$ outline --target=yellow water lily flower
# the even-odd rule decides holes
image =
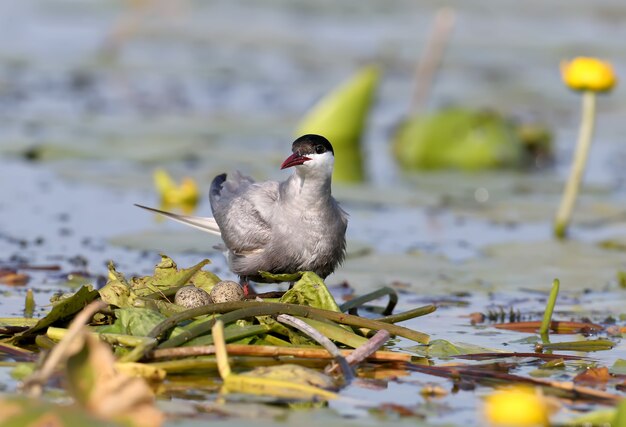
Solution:
[[[578,57],[569,62],[565,61],[561,61],[561,70],[562,78],[565,84],[572,89],[576,90],[585,91],[604,92],[609,91],[617,84],[617,79],[612,66],[609,62],[602,61],[598,59],[589,57]]]
[[[199,200],[199,191],[196,182],[191,178],[187,177],[183,178],[181,184],[177,185],[168,173],[164,169],[159,169],[154,172],[154,183],[161,200],[161,207],[181,207],[186,212],[193,211]]]
[[[484,415],[489,425],[503,427],[533,427],[538,426],[542,427],[549,426],[548,411],[548,406],[546,401],[540,391],[530,387],[518,386],[509,388],[498,390],[486,398],[484,405]]]
[[[582,92],[582,117],[577,145],[572,166],[554,222],[554,233],[557,238],[562,239],[566,237],[570,220],[582,180],[589,151],[593,136],[595,121],[596,93],[609,91],[617,84],[617,78],[610,63],[601,61],[595,58],[579,57],[568,63],[561,62],[561,71],[563,79],[568,87]]]

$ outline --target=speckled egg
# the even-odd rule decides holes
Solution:
[[[219,281],[213,288],[210,293],[211,300],[215,303],[229,302],[236,301],[240,301],[244,299],[244,293],[242,288],[237,282],[231,281]]]
[[[212,300],[210,296],[205,290],[189,285],[181,288],[176,292],[175,297],[175,304],[187,308],[194,308],[204,306],[212,303]]]

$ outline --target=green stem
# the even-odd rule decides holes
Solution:
[[[411,319],[429,314],[436,311],[436,306],[431,304],[425,306],[419,307],[408,311],[374,319],[380,322],[389,323],[397,323]]]
[[[351,315],[311,307],[292,304],[259,302],[253,301],[238,301],[216,304],[212,304],[187,310],[165,320],[159,324],[149,333],[149,337],[158,338],[182,321],[208,314],[215,314],[228,313],[221,317],[225,324],[239,319],[265,315],[289,314],[298,317],[327,319],[341,324],[377,330],[386,329],[390,334],[397,335],[422,343],[428,343],[429,335],[399,326]],[[214,318],[178,335],[161,344],[160,348],[176,347],[210,330],[214,323]],[[156,342],[146,348],[146,352],[155,348]]]
[[[157,339],[162,334],[181,322],[202,315],[218,313],[226,313],[240,309],[249,309],[247,317],[251,317],[263,315],[286,314],[302,317],[319,317],[328,319],[338,323],[358,327],[363,327],[377,330],[384,329],[394,335],[398,335],[422,343],[428,343],[429,338],[426,334],[402,327],[356,316],[301,305],[280,303],[273,303],[250,301],[239,301],[215,304],[211,304],[189,310],[171,317],[158,324],[148,335]]]
[[[583,93],[582,106],[582,116],[577,145],[573,163],[568,180],[566,184],[560,206],[555,219],[554,229],[554,233],[557,238],[562,239],[566,237],[568,227],[584,172],[585,166],[592,140],[594,127],[595,109],[595,104],[596,96],[594,91],[586,91]]]
[[[31,327],[35,326],[39,321],[41,319],[31,318],[18,318],[4,317],[0,319],[0,324],[7,326],[12,326]]]
[[[271,329],[271,327],[264,325],[253,325],[241,327],[235,324],[231,324],[226,327],[224,331],[226,342],[236,341],[246,337],[268,333]],[[201,335],[186,342],[184,346],[211,345],[214,343],[212,335]]]
[[[36,335],[35,340],[35,344],[41,349],[48,350],[52,350],[57,343],[57,342],[53,340],[46,335],[40,334],[42,335]]]
[[[35,307],[35,303],[33,291],[32,289],[28,289],[27,292],[25,299],[24,317],[27,318],[32,318],[34,313]]]
[[[327,321],[323,321],[307,318],[299,318],[301,320],[317,330],[325,336],[330,339],[353,348],[357,348],[362,345],[368,342],[368,339],[350,332],[333,322]]]
[[[95,336],[112,345],[119,345],[127,347],[137,347],[143,345],[157,341],[152,338],[146,337],[121,334],[90,332]],[[47,337],[55,341],[60,341],[67,335],[68,329],[53,327],[49,327],[46,333]]]
[[[398,295],[394,289],[388,287],[384,287],[375,291],[355,298],[342,304],[339,309],[343,312],[349,312],[350,314],[357,315],[357,308],[369,302],[383,297],[389,295],[389,301],[387,307],[383,310],[383,315],[391,315],[398,301]]]
[[[603,339],[598,339],[594,340],[588,340],[569,342],[548,343],[542,344],[538,344],[538,349],[543,351],[544,350],[571,351],[586,352],[590,352],[608,350],[612,349],[615,345],[615,343],[609,340]]]
[[[551,291],[548,299],[541,326],[539,331],[543,342],[545,343],[549,343],[549,333],[551,322],[552,316],[558,295],[560,284],[559,279],[554,279]]]
[[[302,359],[290,356],[286,357],[276,357],[272,358],[264,357],[230,357],[231,363],[237,366],[237,370],[253,369],[262,366],[274,366],[284,364],[285,362],[317,369],[321,369],[328,364],[328,359]],[[149,363],[148,365],[159,369],[164,369],[170,374],[178,374],[203,371],[213,371],[217,370],[217,362],[214,356],[199,356],[180,359],[169,360]]]

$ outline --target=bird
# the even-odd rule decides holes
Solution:
[[[322,135],[306,134],[296,139],[292,144],[292,153],[282,163],[280,169],[294,168],[293,173],[283,181],[269,181],[257,182],[237,171],[229,177],[226,173],[215,176],[210,186],[209,199],[213,217],[202,217],[176,214],[140,205],[135,206],[166,216],[171,219],[221,237],[226,247],[228,265],[231,271],[239,276],[240,282],[247,294],[249,280],[259,283],[276,282],[263,276],[260,272],[279,274],[312,271],[323,279],[335,271],[345,258],[348,215],[339,205],[332,195],[331,184],[334,162],[334,151],[330,142]]]

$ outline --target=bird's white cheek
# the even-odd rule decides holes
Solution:
[[[332,174],[334,161],[332,154],[328,153],[329,154],[316,155],[318,154],[308,155],[312,159],[296,167],[300,176],[318,179],[327,179]]]
[[[329,172],[333,170],[334,161],[334,157],[330,154],[323,154],[325,155],[320,155],[314,159],[311,163],[315,163],[311,165],[322,171]]]

